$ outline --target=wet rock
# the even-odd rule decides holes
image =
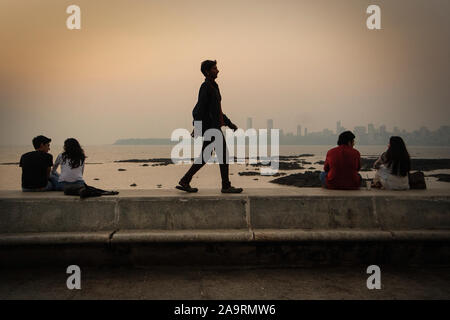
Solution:
[[[137,185],[138,184],[134,183],[129,186],[131,187],[136,187]]]
[[[413,159],[412,158],[411,163],[412,170],[423,171],[427,171],[445,169],[450,169],[450,159]]]
[[[300,163],[296,162],[279,162],[279,170],[295,170],[304,169],[304,168]]]
[[[253,180],[260,180],[258,178],[254,178]]]
[[[273,177],[284,176],[287,174],[285,173],[278,172],[273,175],[271,176]]]
[[[261,175],[260,172],[256,171],[252,171],[248,172],[243,171],[238,173],[241,176],[254,176]],[[285,173],[278,172],[274,174],[267,177],[274,177],[283,176],[287,174]]]
[[[147,167],[150,166],[146,163],[142,164],[143,167]]]
[[[427,177],[433,177],[438,178],[437,181],[448,182],[450,182],[450,174],[433,174],[431,175],[427,175]]]
[[[251,171],[247,172],[243,171],[245,172],[240,172],[238,173],[240,177],[241,176],[253,176],[260,175],[260,173],[256,171]]]
[[[450,169],[450,159],[411,159],[411,171],[427,171],[445,169]],[[361,158],[362,167],[361,171],[369,171],[374,170],[373,165],[377,158]]]
[[[126,169],[120,168],[119,167],[118,171],[126,171]]]
[[[306,171],[305,173],[301,173],[293,174],[280,178],[269,181],[269,182],[283,185],[287,185],[301,187],[321,187],[320,178],[319,180],[320,171]]]
[[[256,167],[266,166],[270,166],[270,163],[266,164],[264,164],[260,162],[259,162],[255,164],[250,164],[251,166]]]
[[[120,163],[157,163],[157,165],[166,165],[173,164],[172,159],[170,158],[155,158],[151,159],[135,159],[121,160],[117,160],[113,162]]]
[[[292,162],[280,161],[278,164],[279,171],[280,170],[296,170],[305,169],[300,163],[296,162]],[[256,167],[266,166],[270,166],[270,162],[269,164],[256,163],[258,164],[251,164],[251,166]]]
[[[92,180],[97,180],[95,181],[101,180],[99,178],[95,178]]]

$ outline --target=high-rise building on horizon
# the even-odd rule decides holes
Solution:
[[[339,121],[341,120],[337,121],[336,126],[336,135],[338,135],[344,131],[345,129],[345,128],[341,126],[341,121]]]
[[[299,138],[302,134],[301,133],[301,128],[302,130],[301,125],[298,125],[297,128],[297,135]]]
[[[272,128],[273,130],[273,119],[268,119],[267,122],[267,129],[269,133]]]
[[[253,128],[252,119],[253,118],[249,117],[248,116],[247,121],[246,125],[247,123],[246,129],[248,129]]]
[[[355,132],[356,136],[362,136],[366,134],[366,127],[362,126],[356,126],[354,129],[354,134]]]

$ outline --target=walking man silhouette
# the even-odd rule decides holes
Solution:
[[[221,137],[223,147],[215,150],[219,159],[219,164],[222,182],[221,193],[241,193],[244,189],[232,187],[229,178],[228,152],[224,135],[220,127],[227,126],[233,130],[238,129],[222,111],[221,104],[221,96],[219,87],[215,80],[219,72],[216,61],[206,60],[201,63],[201,71],[205,77],[205,81],[202,84],[199,91],[198,101],[194,108],[193,113],[194,121],[201,121],[202,125],[202,136],[209,129],[218,129]],[[211,156],[209,153],[206,160],[203,152],[208,145],[214,142],[214,135],[210,141],[203,141],[201,159],[197,159],[188,171],[181,179],[178,186],[175,188],[188,192],[197,192],[198,188],[191,188],[190,183],[194,175],[201,169]]]

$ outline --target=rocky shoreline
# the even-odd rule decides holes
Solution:
[[[450,169],[450,159],[428,159],[414,158],[411,159],[412,171],[428,171],[446,169]],[[279,156],[279,170],[297,170],[306,169],[303,165],[312,165],[312,163],[300,158],[303,157],[310,157],[315,155],[309,154],[302,154],[297,156]],[[167,165],[174,164],[171,158],[152,158],[150,159],[138,159],[116,160],[115,163],[156,163],[156,165]],[[362,167],[361,171],[369,171],[373,170],[373,165],[377,158],[361,158]],[[264,164],[258,161],[258,163],[249,164],[254,167],[266,166],[270,166],[270,164]],[[325,161],[321,160],[315,162],[316,165],[323,165]],[[19,163],[1,163],[1,165],[8,165],[17,164]],[[187,158],[180,158],[179,160],[188,160]],[[237,163],[237,157],[233,158]],[[192,161],[195,159],[191,158],[190,160]],[[247,156],[245,160],[249,159]]]

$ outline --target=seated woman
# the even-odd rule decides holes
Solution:
[[[83,179],[84,167],[86,157],[84,151],[77,140],[73,138],[70,138],[64,141],[64,152],[58,155],[56,159],[52,170],[52,174],[58,177],[58,182],[56,186],[56,190],[63,191],[66,186],[80,185],[84,185],[85,183]],[[61,173],[58,175],[57,171],[56,171],[59,165],[61,165]]]
[[[377,169],[372,185],[373,187],[391,190],[408,190],[409,188],[408,174],[410,170],[410,157],[402,138],[397,136],[392,136],[389,141],[388,150],[382,154],[374,164],[374,168]]]

